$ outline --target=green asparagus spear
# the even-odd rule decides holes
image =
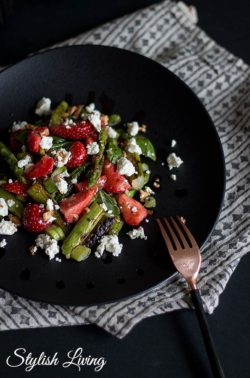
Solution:
[[[0,189],[0,198],[7,200],[5,201],[10,200],[14,202],[15,203],[10,206],[9,207],[9,211],[13,214],[21,218],[23,211],[23,204],[18,200],[17,200],[15,196],[1,188]]]
[[[104,211],[103,209],[97,202],[93,202],[93,203],[90,207],[89,212],[85,213],[78,221],[68,236],[67,236],[62,245],[62,249],[63,253],[66,257],[66,258],[70,258],[73,249],[80,244],[82,244],[86,238],[95,227],[103,215]]]
[[[114,126],[115,126],[121,122],[121,118],[119,114],[113,114],[109,116],[109,126],[113,127]]]
[[[121,230],[124,223],[123,222],[120,216],[117,216],[114,223],[111,226],[108,233],[110,235],[118,235],[120,231]]]
[[[54,111],[52,113],[50,123],[51,125],[58,124],[62,121],[62,117],[63,115],[67,110],[69,106],[67,102],[65,101],[61,101]]]
[[[26,180],[23,174],[24,173],[23,169],[18,167],[17,163],[17,159],[16,157],[8,147],[2,142],[0,142],[0,154],[7,163],[9,166],[11,171],[21,182],[26,183]]]
[[[45,232],[47,234],[53,238],[59,241],[64,239],[65,237],[65,236],[64,232],[62,228],[55,224],[53,224],[47,228]]]
[[[78,262],[80,262],[88,258],[91,252],[91,249],[84,245],[79,245],[73,249],[71,253],[71,258],[77,261]]]
[[[108,137],[106,128],[102,128],[99,134],[99,153],[93,157],[93,166],[89,174],[88,181],[88,186],[89,188],[93,186],[98,180],[100,178],[104,161],[104,152]]]

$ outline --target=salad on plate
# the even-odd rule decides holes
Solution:
[[[156,204],[154,192],[148,185],[151,173],[147,163],[148,159],[156,161],[156,155],[154,147],[150,140],[145,136],[146,126],[134,121],[122,123],[119,114],[106,115],[97,110],[94,103],[70,106],[66,101],[61,101],[52,111],[50,98],[42,98],[36,105],[37,122],[15,122],[12,126],[6,142],[0,141],[0,155],[2,162],[0,181],[0,235],[12,235],[22,228],[35,235],[34,244],[29,247],[30,254],[35,255],[40,248],[52,259],[59,261],[64,257],[80,261],[84,260],[92,253],[100,259],[105,251],[119,257],[123,246],[119,241],[118,235],[124,224],[130,225],[131,229],[127,234],[132,239],[139,238],[146,239],[141,223],[147,220]],[[5,238],[0,243],[0,247],[4,247],[7,242]]]

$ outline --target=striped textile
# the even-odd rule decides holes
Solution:
[[[250,124],[250,102],[249,93],[250,69],[244,62],[218,45],[201,30],[194,22],[195,17],[189,17],[183,4],[177,4],[167,0],[113,21],[62,43],[58,46],[90,43],[116,46],[134,51],[152,58],[170,69],[189,85],[204,103],[215,124],[222,142],[226,161],[226,193],[223,208],[218,222],[203,251],[203,260],[199,283],[207,311],[211,314],[218,304],[219,298],[241,257],[249,251],[250,239],[250,172],[250,140],[249,136]],[[88,307],[65,307],[35,302],[14,296],[0,289],[0,330],[23,328],[86,324],[94,323],[120,338],[124,337],[136,323],[147,317],[182,308],[188,308],[189,304],[185,282],[177,276],[169,283],[162,285],[148,292],[120,302],[105,305]]]

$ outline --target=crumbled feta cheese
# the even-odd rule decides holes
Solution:
[[[152,195],[156,194],[155,193],[149,186],[145,186],[144,190],[148,193]]]
[[[136,229],[132,229],[131,231],[127,232],[127,236],[128,234],[131,239],[138,239],[138,238],[142,239],[147,240],[147,236],[145,235],[144,230],[142,226],[140,226],[140,227]]]
[[[66,150],[67,149],[61,148],[56,152],[55,159],[55,164],[57,167],[61,167],[65,166],[68,162],[71,156],[71,152]]]
[[[8,183],[13,183],[13,181],[14,180],[10,179],[9,178]]]
[[[109,210],[108,209],[105,203],[101,203],[100,205],[103,209],[105,211]]]
[[[51,211],[55,210],[54,209],[54,204],[52,200],[51,199],[47,199],[46,204],[46,210]]]
[[[8,215],[8,206],[5,200],[6,199],[0,198],[0,216],[4,217]]]
[[[125,157],[121,157],[117,162],[117,172],[122,175],[132,176],[135,172],[135,168],[131,161],[129,160]]]
[[[183,163],[182,159],[175,154],[176,153],[172,153],[167,157],[167,161],[169,169],[170,170],[174,169],[172,168],[177,168]]]
[[[165,163],[163,162],[160,163],[162,164],[160,165],[165,166]]]
[[[171,174],[170,177],[173,181],[176,181],[177,177],[175,174]]]
[[[90,113],[94,111],[95,109],[95,103],[91,103],[85,107],[86,111]]]
[[[64,121],[63,125],[67,126],[65,127],[67,128],[71,128],[69,127],[75,125],[75,123],[72,119],[68,118]]]
[[[53,143],[53,137],[47,136],[43,136],[40,142],[40,147],[45,150],[49,150],[52,147]]]
[[[11,206],[15,205],[15,201],[11,199],[9,199],[5,202],[7,202],[8,207],[13,207]]]
[[[91,142],[93,143],[89,143],[87,146],[87,154],[90,155],[94,155],[99,153],[99,146],[97,142]]]
[[[20,130],[24,130],[28,124],[26,121],[21,121],[19,122],[14,122],[12,126],[12,132],[14,132]]]
[[[26,155],[23,159],[21,159],[17,162],[17,166],[20,168],[23,168],[27,166],[27,165],[32,163],[32,160],[30,155]]]
[[[137,213],[138,212],[138,208],[135,206],[134,205],[131,209],[132,214],[133,213]]]
[[[0,248],[4,248],[7,244],[6,239],[2,239],[0,242]]]
[[[118,134],[112,127],[108,126],[107,129],[107,133],[109,138],[117,138],[118,136]]]
[[[59,175],[56,180],[55,183],[58,189],[61,194],[66,194],[68,190],[68,184],[66,180]]]
[[[138,122],[133,121],[133,122],[127,124],[127,127],[129,135],[134,136],[136,136],[138,134],[139,130],[139,126]]]
[[[59,247],[59,246],[56,240],[51,238],[49,235],[43,234],[39,234],[35,241],[36,245],[36,246],[44,250],[47,255],[48,255],[50,260],[54,258],[56,254],[58,254],[60,250]]]
[[[0,223],[0,235],[13,235],[16,231],[17,233],[17,228],[15,224],[11,221],[9,221],[2,219]]]
[[[60,208],[61,207],[57,204],[55,204],[55,210],[59,210]]]
[[[138,144],[137,145],[136,140],[135,138],[131,138],[128,143],[127,147],[127,151],[131,153],[136,153],[140,155],[142,154],[142,151]]]
[[[61,258],[56,257],[55,260],[55,261],[60,262],[62,261]]]
[[[150,174],[150,170],[146,170],[146,174]]]
[[[98,258],[100,258],[103,254],[105,250],[113,254],[113,256],[119,256],[123,247],[123,245],[119,243],[119,240],[117,235],[107,235],[103,236],[96,250],[95,255]]]
[[[72,184],[76,184],[77,182],[77,178],[73,178],[71,181]]]
[[[145,222],[148,223],[149,223],[149,219],[145,219]]]
[[[174,148],[175,147],[177,143],[175,139],[172,139],[171,143],[171,147]]]
[[[50,114],[51,110],[51,100],[50,98],[42,97],[38,102],[35,110],[35,114],[40,115],[38,116],[46,115]]]
[[[87,116],[89,117],[88,118],[91,123],[98,132],[102,131],[101,130],[101,113],[99,111],[95,110]]]

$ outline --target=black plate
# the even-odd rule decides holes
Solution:
[[[212,230],[220,210],[224,191],[224,161],[221,145],[213,124],[205,109],[190,89],[172,73],[160,65],[144,57],[127,51],[109,47],[97,46],[76,46],[52,50],[29,58],[0,73],[0,104],[1,128],[5,129],[16,120],[32,120],[36,101],[45,95],[52,98],[54,104],[65,98],[73,103],[82,103],[94,100],[98,108],[108,113],[116,112],[121,114],[124,121],[137,120],[148,125],[148,135],[156,146],[158,154],[158,164],[152,164],[152,173],[161,177],[161,187],[157,195],[157,216],[177,214],[183,215],[201,246]],[[27,298],[66,305],[85,305],[118,300],[151,288],[169,277],[175,272],[166,252],[163,242],[152,217],[149,223],[143,224],[148,240],[132,240],[123,232],[120,238],[124,246],[122,256],[103,262],[92,256],[84,263],[63,260],[61,263],[50,261],[42,254],[32,257],[26,253],[26,248],[31,244],[32,236],[21,231],[8,238],[8,246],[0,261],[0,287]],[[177,140],[175,151],[185,161],[177,173],[177,182],[172,181],[167,167],[162,165],[171,149],[170,142],[172,138]]]

